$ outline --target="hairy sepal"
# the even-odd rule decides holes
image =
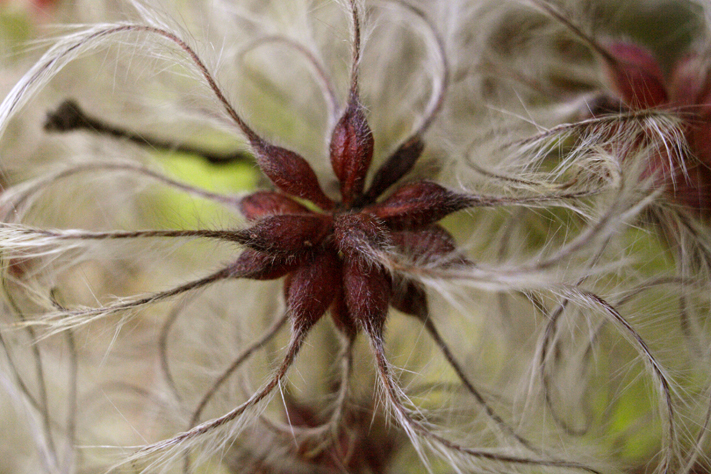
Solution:
[[[393,283],[392,299],[390,303],[394,308],[403,313],[417,318],[423,320],[427,318],[428,314],[428,306],[426,294],[422,286],[415,282],[406,279],[398,278]]]
[[[367,213],[353,213],[338,216],[335,220],[334,225],[334,235],[337,248],[341,252],[348,258],[355,259],[370,259],[377,251],[385,250],[392,244],[386,228],[382,222],[376,217]]]
[[[445,229],[438,225],[434,225],[414,231],[407,230],[392,232],[390,236],[396,248],[401,251],[403,255],[413,256],[418,264],[425,265],[450,265],[454,263],[465,263],[466,259],[458,253],[456,241]]]

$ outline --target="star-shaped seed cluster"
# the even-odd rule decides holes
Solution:
[[[330,161],[340,187],[340,201],[332,200],[322,189],[312,168],[302,156],[254,137],[251,141],[260,168],[276,187],[277,191],[258,191],[241,199],[240,210],[253,225],[239,233],[239,239],[247,248],[235,263],[235,271],[241,276],[257,279],[275,279],[285,276],[285,294],[293,325],[301,330],[307,330],[329,310],[338,329],[353,337],[363,328],[380,334],[390,305],[408,314],[421,315],[427,302],[422,288],[412,281],[400,279],[378,262],[378,253],[393,252],[422,261],[462,259],[456,256],[456,245],[452,236],[436,222],[447,215],[471,205],[471,199],[430,181],[420,181],[402,185],[383,200],[377,199],[412,168],[425,146],[418,136],[403,145],[379,168],[369,187],[364,187],[373,156],[374,140],[356,91],[351,91],[348,104],[332,133],[330,143]]]
[[[44,253],[47,245],[65,249],[77,243],[111,239],[199,238],[240,243],[240,253],[217,271],[171,288],[94,307],[68,308],[56,299],[53,288],[47,303],[50,312],[26,324],[46,325],[56,334],[120,312],[135,311],[227,279],[283,280],[286,310],[264,333],[245,347],[203,393],[184,432],[143,447],[126,462],[154,457],[170,461],[172,453],[181,456],[184,472],[191,472],[191,462],[200,462],[232,445],[270,400],[269,396],[282,387],[309,331],[328,312],[340,334],[339,370],[333,390],[316,405],[284,402],[287,430],[275,424],[269,428],[288,442],[293,458],[330,472],[334,468],[359,472],[385,470],[394,457],[404,434],[427,465],[426,448],[443,457],[454,470],[500,470],[503,465],[529,470],[533,466],[598,473],[594,468],[550,454],[528,440],[496,410],[473,382],[430,318],[424,285],[416,278],[431,269],[455,266],[465,274],[473,266],[459,250],[454,238],[438,222],[448,215],[469,207],[539,204],[590,196],[598,190],[570,190],[517,197],[482,196],[457,192],[429,180],[405,180],[425,149],[424,133],[442,108],[450,78],[445,46],[424,14],[409,4],[397,4],[424,23],[442,70],[432,80],[432,94],[418,127],[374,170],[374,139],[359,92],[360,36],[359,0],[349,0],[353,38],[349,91],[341,109],[332,96],[333,126],[327,151],[340,195],[325,193],[313,168],[303,156],[265,140],[236,112],[197,53],[175,33],[153,25],[115,24],[90,30],[77,40],[88,44],[110,35],[141,34],[171,44],[185,54],[249,144],[252,153],[221,155],[137,134],[84,115],[76,103],[68,101],[49,116],[44,129],[55,132],[86,130],[151,148],[185,151],[217,164],[252,158],[274,187],[238,197],[218,195],[175,181],[143,167],[120,163],[92,164],[66,169],[13,198],[14,211],[45,185],[93,169],[133,172],[194,195],[239,208],[249,224],[245,228],[222,230],[211,229],[87,232],[74,229],[65,231],[8,225],[5,244],[26,260],[29,244]],[[465,392],[478,407],[475,417],[487,420],[515,449],[476,447],[477,436],[464,443],[440,434],[436,418],[430,418],[408,396],[386,356],[383,332],[390,307],[418,319],[461,385],[441,384],[445,393]],[[201,422],[204,409],[238,368],[277,334],[291,320],[290,341],[270,378],[247,398],[222,415]],[[377,389],[376,403],[362,407],[350,399],[354,342],[360,332],[367,338],[372,353]],[[182,307],[182,301],[166,321],[159,344],[163,372],[177,402],[182,403],[178,385],[174,383],[168,356],[168,334]],[[60,61],[50,53],[17,91],[23,91]],[[617,323],[626,321],[596,295],[580,292],[586,303],[604,307]],[[401,427],[379,436],[373,429],[373,421],[383,415]],[[80,45],[68,41],[56,56],[70,56]],[[522,273],[539,271],[556,260],[550,259],[535,267],[523,267]],[[562,260],[577,250],[571,244],[554,257]],[[552,312],[548,326],[552,335],[561,312]],[[531,293],[535,308],[548,315],[547,306]],[[15,108],[24,93],[17,92],[5,101]],[[54,423],[45,408],[48,439]],[[646,349],[640,336],[624,325],[634,340]],[[548,340],[544,340],[539,361],[545,362]],[[549,390],[544,363],[540,366],[545,390]],[[656,361],[645,351],[640,351],[653,368]],[[307,50],[298,50],[317,67]],[[594,232],[610,232],[603,225]],[[658,386],[667,383],[660,373]],[[467,429],[474,425],[463,419]]]

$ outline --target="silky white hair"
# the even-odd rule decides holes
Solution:
[[[647,164],[661,154],[672,159],[689,155],[683,116],[672,110],[651,110],[585,117],[591,90],[605,89],[589,42],[597,33],[588,2],[507,1],[427,1],[233,0],[132,2],[76,2],[65,9],[86,24],[65,27],[8,93],[0,106],[0,160],[8,185],[0,196],[4,304],[0,382],[4,404],[2,470],[59,473],[120,470],[131,472],[369,472],[376,467],[349,462],[368,453],[366,439],[384,447],[383,472],[690,472],[708,465],[711,380],[708,337],[710,246],[707,223],[675,203]],[[223,172],[250,176],[251,184],[220,188],[215,182],[221,171],[201,162],[199,154],[176,153],[86,131],[63,134],[22,132],[69,97],[91,116],[174,144],[250,151],[235,113],[265,138],[303,154],[329,194],[338,186],[328,163],[328,138],[346,103],[351,66],[359,68],[361,95],[376,142],[376,167],[413,133],[423,133],[427,151],[407,179],[433,179],[470,200],[472,205],[442,222],[458,242],[458,253],[432,260],[400,254],[391,248],[362,248],[370,261],[427,290],[429,305],[422,320],[391,310],[384,339],[360,336],[351,348],[325,317],[308,336],[286,330],[288,316],[280,283],[239,279],[230,266],[243,247],[228,237],[248,225],[239,213],[239,198],[265,183],[251,163],[232,164]],[[358,9],[363,41],[359,64],[352,65],[352,9]],[[341,441],[354,452],[339,453]]]

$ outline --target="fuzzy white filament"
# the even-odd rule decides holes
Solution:
[[[625,471],[688,474],[708,464],[711,384],[708,317],[711,258],[708,224],[675,199],[696,178],[686,115],[671,107],[593,115],[589,90],[572,92],[520,66],[537,58],[518,58],[496,42],[522,40],[515,46],[550,47],[562,29],[609,65],[618,61],[563,8],[546,0],[489,3],[343,0],[294,2],[210,1],[214,32],[227,31],[220,66],[258,71],[252,80],[218,78],[209,53],[212,29],[201,43],[141,1],[129,2],[141,20],[78,27],[56,41],[0,103],[0,137],[9,141],[10,126],[71,62],[124,46],[172,72],[175,66],[213,99],[206,116],[217,117],[252,148],[256,165],[272,180],[252,211],[242,209],[250,197],[213,192],[128,157],[113,161],[92,147],[102,130],[81,128],[88,158],[10,185],[0,195],[0,257],[3,298],[0,385],[27,420],[41,469],[50,474],[126,469],[141,472],[344,472],[482,472],[601,473]],[[361,135],[375,140],[374,168],[357,205],[335,199],[342,178],[326,167],[330,150],[303,156],[316,175],[310,188],[323,187],[323,202],[307,202],[314,189],[293,199],[273,172],[276,149],[231,101],[232,87],[246,94],[239,101],[272,114],[279,141],[300,133],[302,124],[323,126],[300,140],[322,144],[351,104],[363,115]],[[94,196],[106,221],[86,224],[82,209],[47,208],[58,188],[80,186],[84,177],[133,178],[246,215],[237,225],[198,214],[195,225],[153,225],[149,216],[173,205],[151,195],[114,210],[109,194]],[[293,239],[271,243],[278,226],[258,235],[249,231],[281,213],[328,223],[323,242]],[[101,140],[115,148],[115,156],[135,154],[140,149],[178,150],[182,141],[153,141],[106,126]],[[333,222],[385,203],[395,220],[367,215],[376,237],[355,226],[346,249],[334,245]],[[412,204],[389,186],[426,182],[440,186],[446,198],[440,209],[420,195],[423,212],[447,216],[429,221],[408,207]],[[299,280],[302,267],[334,273],[333,291]],[[283,50],[307,65],[307,79],[276,59]],[[303,24],[295,35],[277,21],[292,9]],[[637,396],[640,409],[624,420],[615,410]],[[110,463],[88,447],[111,446],[120,458]],[[271,100],[299,108],[303,116],[267,108]],[[360,307],[348,296],[376,294],[373,305]],[[286,181],[301,172],[285,152]],[[551,36],[539,45],[525,35],[540,29]],[[213,162],[199,148],[191,147],[191,159]],[[322,307],[319,314],[301,314],[305,302]],[[320,251],[336,263],[315,267]],[[346,272],[346,250],[360,258]],[[417,253],[395,241],[412,237]],[[629,455],[638,438],[650,445]],[[308,301],[311,292],[323,294],[327,301]],[[120,192],[139,195],[133,182]],[[60,225],[53,222],[51,213],[63,213]],[[161,247],[179,248],[167,258]],[[433,231],[430,242],[417,232]]]

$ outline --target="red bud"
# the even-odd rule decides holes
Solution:
[[[331,316],[337,329],[341,331],[344,334],[350,337],[354,337],[357,335],[358,329],[349,312],[344,299],[344,293],[341,284],[341,288],[335,298],[330,310]]]
[[[425,145],[420,137],[415,137],[400,146],[380,167],[375,174],[366,195],[369,201],[372,202],[391,186],[403,177],[411,170],[422,153],[424,149]]]

